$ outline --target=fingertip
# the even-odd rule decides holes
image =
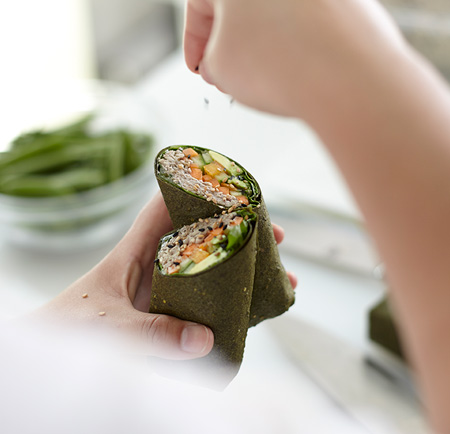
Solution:
[[[205,82],[211,85],[215,85],[214,79],[213,78],[209,71],[207,66],[206,66],[204,61],[201,61],[198,67],[197,68],[198,72],[201,76]]]
[[[280,226],[274,223],[272,223],[273,230],[275,239],[278,245],[279,244],[284,240],[284,238],[285,234],[284,229]]]
[[[181,350],[187,353],[191,356],[201,357],[204,356],[210,352],[213,346],[214,337],[213,333],[210,329],[203,325],[199,324],[188,324],[183,328],[180,338],[180,344]]]
[[[288,277],[292,287],[294,290],[297,286],[298,282],[298,280],[295,274],[291,272],[287,272]]]

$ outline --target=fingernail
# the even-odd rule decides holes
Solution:
[[[209,333],[206,327],[202,325],[187,325],[183,330],[181,336],[181,347],[183,351],[190,353],[197,354],[202,353],[205,349],[208,343],[209,339]]]

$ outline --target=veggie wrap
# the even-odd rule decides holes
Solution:
[[[369,336],[372,341],[378,344],[405,361],[406,361],[406,355],[401,342],[394,314],[387,297],[386,297],[369,311]]]
[[[255,269],[255,278],[251,308],[249,326],[253,326],[266,319],[275,317],[287,311],[294,302],[294,291],[281,263],[269,215],[258,184],[252,175],[236,162],[211,150],[199,147],[171,146],[160,151],[155,160],[155,174],[175,228],[191,223],[198,219],[243,208],[250,208],[258,215],[258,226],[257,255]]]
[[[229,380],[236,375],[242,360],[248,327],[253,285],[257,235],[257,216],[253,213],[245,210],[215,218],[203,219],[189,226],[185,226],[166,235],[161,239],[158,249],[153,276],[150,312],[170,315],[178,318],[203,324],[211,328],[215,337],[213,351],[204,358],[183,363],[201,367],[203,376],[208,370],[216,375],[218,370]]]

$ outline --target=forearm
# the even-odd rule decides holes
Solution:
[[[450,256],[450,231],[446,231],[450,216],[450,97],[445,85],[407,47],[393,22],[376,0],[316,0],[312,1],[234,0],[188,0],[185,47],[186,60],[189,67],[241,102],[258,109],[305,120],[317,131],[340,167],[364,214],[370,231],[385,262],[404,331],[436,423],[450,431],[450,416],[445,407],[450,400],[450,380],[446,370],[450,364],[450,352],[446,330],[450,330],[450,290],[450,275],[446,261]]]
[[[323,104],[323,110],[311,111],[310,122],[319,134],[340,167],[365,217],[368,227],[386,264],[393,295],[413,360],[419,373],[430,410],[437,425],[443,430],[450,430],[450,417],[446,407],[450,399],[450,378],[447,373],[450,362],[450,348],[448,344],[450,325],[450,232],[448,228],[450,220],[450,96],[446,84],[420,59],[406,49],[392,58],[385,68],[360,71],[364,81],[348,83],[334,93],[334,104]]]

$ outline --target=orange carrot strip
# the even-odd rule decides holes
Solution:
[[[172,266],[168,268],[168,274],[173,274],[177,273],[180,269],[180,266]]]
[[[211,239],[214,239],[215,235],[214,236],[211,232],[205,239],[205,241],[204,239],[205,243],[207,243],[213,240]]]
[[[239,225],[243,220],[244,219],[240,216],[235,217],[230,223],[230,226]]]
[[[228,188],[230,190],[237,191],[236,185],[235,187],[233,184],[223,183],[221,183],[221,186],[224,187]]]
[[[202,172],[201,170],[197,168],[193,168],[192,170],[191,168],[191,173],[192,177],[193,177],[198,180],[202,180]]]
[[[193,252],[194,250],[198,248],[198,245],[194,244],[192,244],[186,248],[183,253],[183,256],[190,256]]]
[[[219,235],[223,233],[223,226],[222,228],[216,227],[218,228],[213,229],[210,233],[214,235],[215,236]]]
[[[201,249],[198,249],[194,251],[190,258],[193,262],[198,263],[205,259],[205,258],[209,256],[209,253]]]
[[[248,205],[249,203],[248,198],[244,196],[240,195],[242,196],[237,196],[237,200],[241,203],[245,205]]]
[[[198,156],[198,153],[194,150],[191,148],[186,148],[188,149],[184,149],[183,152],[186,157],[193,157]]]

